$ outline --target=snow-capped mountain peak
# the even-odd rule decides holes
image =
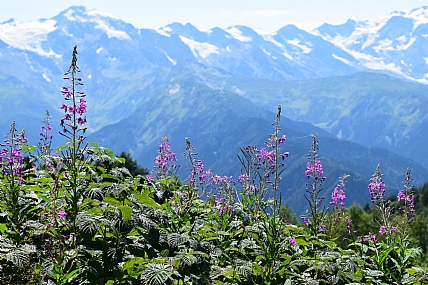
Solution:
[[[86,22],[92,20],[90,19],[99,18],[107,20],[120,20],[120,18],[112,14],[94,9],[95,8],[80,6],[73,6],[63,12],[60,13],[60,15],[63,15],[67,20],[72,21]]]
[[[335,26],[326,24],[314,30],[312,34],[320,37],[332,43],[341,49],[349,53],[359,61],[361,65],[373,70],[383,71],[398,75],[410,80],[428,84],[428,69],[423,59],[427,56],[424,46],[428,43],[426,39],[428,36],[428,5],[408,12],[393,12],[386,16],[371,20],[362,21],[358,22],[350,21],[344,24]]]
[[[242,31],[237,27],[235,26],[233,26],[225,30],[233,37],[233,38],[239,41],[244,42],[248,42],[252,41],[252,38],[248,36],[243,35]]]
[[[59,17],[63,17],[69,22],[87,23],[91,23],[95,25],[95,29],[103,31],[109,38],[116,38],[122,40],[127,40],[132,39],[127,32],[115,26],[122,26],[120,18],[116,16],[109,13],[100,11],[93,8],[89,8],[81,6],[73,6],[65,11],[60,13]]]

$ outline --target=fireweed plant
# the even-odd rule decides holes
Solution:
[[[279,125],[281,110],[281,106],[278,106],[278,112],[274,123],[272,123],[274,129],[274,133],[270,135],[269,140],[265,142],[265,146],[259,150],[254,146],[247,146],[241,149],[241,155],[238,157],[241,163],[241,174],[238,178],[238,182],[242,185],[242,202],[244,206],[253,210],[256,217],[259,211],[267,210],[264,201],[270,189],[273,193],[274,211],[277,214],[279,210],[278,197],[278,189],[281,179],[280,175],[286,169],[281,169],[284,165],[284,159],[290,154],[287,152],[280,153],[279,146],[287,140],[285,135],[279,136],[280,129]]]
[[[323,223],[326,214],[325,210],[322,205],[324,197],[319,194],[322,190],[322,182],[326,180],[326,178],[323,174],[323,169],[321,161],[318,157],[318,149],[319,151],[318,140],[315,135],[311,135],[313,140],[312,146],[309,150],[308,159],[306,166],[305,174],[308,179],[312,179],[312,183],[306,182],[306,192],[305,197],[308,202],[310,210],[305,215],[301,217],[303,220],[305,229],[309,230],[313,235],[315,235],[320,232],[325,233],[326,231],[326,227]]]
[[[346,182],[350,175],[344,175],[339,178],[339,182],[333,191],[331,195],[331,201],[329,202],[330,206],[329,208],[329,212],[326,218],[327,235],[331,237],[338,237],[337,235],[339,231],[340,223],[341,220],[347,220],[347,232],[351,222],[345,211],[346,187]]]
[[[146,179],[156,190],[155,196],[156,196],[158,202],[162,202],[171,197],[174,191],[170,191],[177,183],[176,174],[180,166],[177,162],[176,154],[172,151],[169,142],[168,137],[164,135],[161,139],[161,143],[159,146],[158,154],[155,159],[154,171],[151,171],[149,175],[146,175]],[[175,180],[175,182],[171,181]]]
[[[195,150],[195,147],[190,143],[190,138],[186,138],[186,151],[184,155],[189,161],[191,166],[189,170],[189,175],[184,182],[188,183],[189,187],[188,191],[184,191],[184,197],[190,201],[194,198],[207,197],[206,201],[210,201],[214,202],[214,207],[218,208],[220,213],[223,213],[231,211],[233,212],[233,206],[235,199],[235,182],[232,177],[215,175],[211,170],[206,170],[202,160],[197,159],[198,154]]]
[[[261,228],[262,232],[256,242],[258,246],[263,253],[263,261],[254,268],[257,273],[256,284],[277,284],[278,280],[277,273],[283,270],[290,260],[281,263],[279,257],[289,245],[295,246],[295,238],[291,237],[287,241],[285,233],[290,231],[285,228],[285,223],[279,216],[281,200],[281,195],[278,196],[279,184],[281,180],[281,173],[285,170],[284,165],[284,160],[290,154],[287,152],[280,152],[279,145],[286,141],[286,135],[279,136],[281,130],[279,123],[281,115],[281,106],[278,106],[278,110],[275,121],[271,124],[274,128],[274,132],[270,136],[264,147],[260,149],[254,146],[248,146],[241,149],[241,156],[238,157],[241,163],[241,174],[238,178],[238,181],[242,186],[239,209],[241,209],[250,226],[256,226]],[[274,197],[272,199],[266,200],[268,194]]]
[[[77,48],[73,49],[71,64],[64,78],[72,83],[62,89],[64,115],[60,122],[61,132],[70,141],[64,146],[57,148],[56,153],[51,150],[53,127],[49,113],[45,114],[40,134],[37,155],[31,157],[31,166],[26,164],[25,153],[35,148],[27,145],[25,135],[16,131],[14,123],[0,150],[0,284],[131,284],[170,285],[235,284],[240,285],[317,284],[428,284],[428,274],[425,269],[417,266],[419,249],[410,247],[417,198],[409,169],[396,202],[389,203],[385,197],[385,187],[379,168],[370,181],[368,194],[373,198],[373,206],[370,211],[377,222],[368,235],[359,234],[352,228],[358,226],[356,220],[351,221],[351,208],[345,208],[347,175],[342,176],[332,193],[330,203],[322,204],[322,183],[326,179],[318,152],[318,139],[314,136],[305,173],[309,180],[306,195],[309,206],[302,223],[292,224],[281,217],[281,187],[285,182],[281,178],[288,153],[280,150],[287,142],[279,126],[281,111],[279,106],[272,131],[263,147],[249,146],[240,149],[239,157],[242,167],[239,177],[220,176],[207,169],[188,138],[185,147],[189,176],[182,181],[176,174],[178,167],[175,154],[172,150],[167,137],[162,137],[153,172],[148,176],[132,175],[119,164],[125,161],[115,157],[112,151],[92,143],[85,143],[86,105],[84,94],[78,90],[81,84],[77,62]],[[339,243],[340,233],[347,234],[348,242]]]
[[[35,166],[36,177],[35,180],[40,183],[43,183],[45,188],[49,189],[46,195],[42,197],[49,202],[47,206],[44,210],[41,219],[44,223],[45,227],[43,232],[46,237],[45,244],[45,248],[47,253],[44,259],[44,263],[43,272],[53,280],[55,280],[55,284],[67,284],[68,280],[80,271],[73,266],[74,261],[69,253],[71,242],[74,237],[74,233],[70,231],[70,225],[66,218],[69,215],[62,209],[65,205],[65,201],[61,197],[61,189],[64,179],[64,175],[63,163],[61,159],[51,148],[53,135],[52,136],[53,127],[48,109],[46,111],[43,124],[40,128],[40,136],[38,144],[38,156],[39,164]],[[50,183],[46,185],[43,181],[49,181]]]
[[[53,135],[52,134],[53,128],[51,119],[53,118],[50,115],[48,110],[46,110],[45,116],[43,121],[43,125],[40,128],[40,136],[39,140],[38,145],[39,154],[41,155],[48,156],[52,154],[52,150],[51,148]]]
[[[16,129],[15,122],[14,120],[11,124],[9,133],[1,146],[2,148],[0,152],[0,166],[2,179],[0,184],[1,190],[1,199],[4,204],[8,225],[10,225],[15,241],[21,240],[21,226],[25,218],[21,209],[24,198],[23,199],[24,193],[22,189],[22,185],[25,177],[24,168],[24,163],[22,154],[23,148],[27,143],[27,138],[23,129],[19,134]]]
[[[63,87],[61,91],[66,102],[62,104],[61,108],[64,112],[64,117],[61,118],[60,125],[63,128],[60,134],[70,140],[65,148],[60,148],[61,153],[65,170],[63,173],[63,186],[65,190],[65,196],[67,200],[67,211],[70,217],[72,230],[76,230],[76,219],[78,212],[78,205],[83,197],[83,193],[86,185],[79,176],[84,167],[84,159],[85,149],[82,149],[82,145],[85,138],[86,127],[83,126],[86,124],[86,106],[85,93],[77,90],[79,86],[83,85],[82,80],[77,75],[80,71],[77,65],[77,45],[73,50],[71,63],[69,68],[62,79],[71,81],[70,86]]]

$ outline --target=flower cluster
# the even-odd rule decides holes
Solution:
[[[376,171],[372,176],[372,177],[368,186],[368,190],[371,196],[371,201],[374,203],[378,202],[383,200],[385,193],[385,184],[382,179],[382,175],[379,170],[379,166],[377,166]]]
[[[78,132],[86,133],[86,127],[82,127],[87,123],[86,115],[87,109],[87,101],[83,98],[87,95],[84,92],[76,91],[77,86],[83,85],[81,78],[76,77],[76,74],[80,71],[77,65],[77,46],[75,46],[73,52],[71,65],[65,74],[63,79],[71,81],[70,87],[63,87],[61,90],[64,100],[71,101],[70,105],[63,103],[60,109],[64,110],[64,117],[60,121],[60,125],[64,131],[59,133],[71,140],[75,153],[85,138],[83,135],[77,135]]]
[[[233,201],[229,201],[231,200],[223,197],[221,197],[215,199],[215,208],[217,208],[218,209],[220,214],[231,213],[235,210]]]
[[[66,218],[69,215],[63,210],[57,211],[59,209],[53,208],[51,213],[46,213],[45,216],[49,222],[46,226],[46,232],[49,237],[46,241],[45,245],[48,252],[53,262],[61,264],[64,252],[64,248],[66,244],[66,240],[71,236],[75,235],[74,233],[64,234],[70,230],[70,225]]]
[[[369,235],[361,236],[359,238],[359,242],[366,242],[377,243],[377,235],[375,234],[370,235],[369,233]]]
[[[411,176],[411,171],[408,167],[406,176],[403,182],[402,183],[404,187],[404,190],[400,190],[397,196],[398,201],[403,201],[403,206],[399,208],[399,212],[404,214],[408,223],[410,224],[415,216],[415,201],[414,188],[412,184],[411,184],[413,179]]]
[[[53,128],[51,120],[52,117],[50,115],[48,110],[46,110],[46,113],[43,121],[43,125],[40,128],[40,137],[38,145],[39,150],[41,155],[50,155],[51,150],[52,138],[53,137],[51,132]]]
[[[379,232],[382,236],[383,235],[388,232],[387,227],[385,226],[380,226]],[[395,233],[397,231],[397,227],[393,226],[391,226],[391,230],[390,231],[391,233]]]
[[[45,214],[46,217],[50,218],[50,222],[47,224],[46,229],[48,230],[51,228],[55,229],[59,229],[63,227],[69,228],[69,223],[65,221],[65,216],[66,218],[67,214],[63,209],[56,214],[57,215]]]
[[[351,234],[351,227],[352,221],[349,217],[347,220],[347,225],[346,229],[348,234]]]
[[[331,196],[332,200],[330,203],[331,205],[335,205],[336,207],[339,203],[341,207],[344,207],[345,203],[343,201],[345,200],[346,196],[344,190],[340,188],[336,187],[335,187],[334,191],[333,191]]]
[[[316,160],[314,164],[312,161],[308,161],[306,164],[307,171],[306,169],[305,174],[309,179],[312,175],[316,181],[323,181],[327,178],[323,176],[322,177],[323,172],[323,168],[320,160]]]
[[[318,149],[319,149],[317,137],[315,135],[311,135],[313,140],[312,146],[309,150],[308,158],[309,160],[306,164],[306,169],[305,174],[309,180],[311,177],[314,181],[312,183],[306,182],[306,192],[305,196],[309,204],[310,212],[307,212],[305,219],[312,222],[308,227],[313,233],[318,232],[326,232],[326,227],[322,224],[326,213],[321,208],[322,202],[324,198],[319,195],[322,190],[321,183],[327,179],[323,174],[323,167],[319,158],[318,160]]]
[[[9,133],[4,141],[4,144],[1,144],[3,147],[0,152],[0,167],[4,175],[10,175],[17,179],[19,183],[22,183],[23,179],[24,172],[23,167],[23,158],[21,152],[23,145],[27,143],[27,138],[23,129],[19,134],[15,127],[15,121],[12,121],[11,128]]]
[[[276,167],[283,167],[285,158],[289,156],[289,152],[284,152],[278,154],[280,161],[277,161],[275,147],[257,149],[255,146],[246,146],[243,150],[248,156],[253,157],[253,163],[256,169],[262,169],[265,171],[264,176],[267,179],[276,172]],[[279,139],[281,143],[285,141],[285,136],[283,136],[283,139]]]
[[[335,208],[339,206],[342,208],[346,205],[345,204],[343,201],[346,199],[345,188],[345,183],[349,175],[345,175],[341,177],[340,177],[338,185],[337,185],[333,191],[331,196],[331,200],[330,205],[334,206]]]
[[[154,168],[157,169],[155,174],[158,180],[169,176],[173,176],[179,168],[179,165],[174,163],[177,161],[176,155],[171,149],[168,138],[164,135],[161,139],[161,143],[159,146],[158,156],[155,159],[155,164]],[[150,180],[152,178],[147,178]]]
[[[78,104],[74,104],[69,106],[64,103],[61,105],[60,109],[64,110],[65,114],[66,115],[62,118],[61,119],[60,124],[64,129],[66,124],[69,127],[77,129],[78,127],[79,126],[75,125],[76,120],[78,125],[82,126],[87,123],[86,117],[85,115],[87,111],[86,109],[87,107],[86,100],[82,98],[79,98]],[[68,88],[63,88],[62,92],[66,94],[70,94]],[[68,97],[65,98],[68,99]]]

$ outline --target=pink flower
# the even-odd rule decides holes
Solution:
[[[146,177],[147,181],[152,182],[154,181],[154,178],[152,176],[148,175],[146,175]]]
[[[67,216],[67,213],[63,210],[61,210],[58,214],[58,218],[63,218]]]

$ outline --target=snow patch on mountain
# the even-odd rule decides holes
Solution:
[[[235,93],[242,96],[246,94],[246,92],[240,89],[236,86],[233,86],[232,89]]]
[[[79,15],[73,15],[74,11],[73,9],[69,9],[64,15],[64,16],[67,20],[72,21],[87,22],[87,19],[84,18]]]
[[[344,58],[340,57],[335,54],[332,54],[332,57],[338,60],[343,62],[344,63],[348,65],[351,65],[351,62],[348,60]]]
[[[51,79],[47,76],[46,71],[46,69],[44,69],[44,74],[43,72],[42,76],[47,82],[51,82]]]
[[[398,51],[407,50],[416,40],[416,38],[412,37],[410,39],[407,43],[404,42],[408,39],[404,36],[400,36],[396,40],[402,44],[396,45],[395,49],[393,46],[394,43],[395,42],[389,39],[384,39],[379,41],[377,46],[373,46],[373,48],[376,52],[383,51]]]
[[[64,33],[66,35],[70,37],[73,37],[73,34],[68,33],[66,29],[64,28],[66,27],[62,28],[62,30]]]
[[[157,33],[166,37],[170,37],[172,36],[168,33],[173,31],[172,30],[170,27],[166,26],[167,27],[163,27],[155,31],[157,32]]]
[[[313,44],[309,42],[307,42],[304,44],[303,45],[299,39],[294,39],[292,40],[288,40],[287,43],[297,47],[301,49],[303,53],[307,54],[311,52],[313,48],[309,47]]]
[[[110,40],[110,38],[117,38],[123,40],[129,40],[131,39],[129,35],[125,32],[123,31],[117,30],[113,27],[108,25],[107,23],[100,19],[93,20],[98,24],[94,27],[97,29],[99,29],[105,32]]]
[[[428,24],[428,11],[427,7],[422,7],[413,10],[409,13],[406,16],[413,19],[414,29],[415,29],[420,25],[424,24]]]
[[[56,21],[52,19],[48,20],[25,22],[15,21],[17,20],[0,24],[0,39],[12,47],[37,53],[42,56],[50,57],[53,56],[57,57],[61,57],[52,50],[46,51],[41,47],[41,43],[47,40],[47,35],[51,32],[56,31]]]
[[[336,34],[336,36],[332,37],[328,35],[322,35],[319,31],[315,30],[313,33],[314,35],[322,37],[323,39],[331,42],[338,47],[343,49],[347,49],[353,45],[358,44],[362,44],[361,49],[362,50],[369,46],[373,44],[378,36],[379,31],[387,22],[392,16],[386,16],[374,20],[370,20],[362,22],[357,23],[355,30],[348,37]]]
[[[170,57],[168,55],[164,50],[164,53],[168,60],[174,65],[178,64],[177,63],[177,62]]]
[[[169,94],[172,95],[177,93],[177,91],[178,93],[180,89],[180,85],[178,84],[173,85],[175,86],[171,86],[171,87],[168,91]]]
[[[235,39],[242,42],[249,42],[253,40],[251,39],[253,38],[242,35],[242,33],[239,29],[235,27],[232,27],[226,30],[234,39]]]
[[[215,46],[206,42],[198,42],[180,35],[179,37],[183,42],[185,44],[188,46],[195,57],[206,58],[212,54],[219,54],[219,49]]]
[[[116,20],[120,20],[120,18],[114,15],[107,12],[100,11],[92,8],[86,8],[86,15],[96,17],[94,16],[98,16],[106,18],[110,18]]]
[[[293,60],[293,58],[288,52],[284,51],[283,54],[287,59],[292,60]]]
[[[277,33],[273,33],[267,32],[261,29],[255,29],[254,31],[261,36],[264,40],[272,43],[276,46],[282,48],[283,48],[283,45],[275,40],[274,37],[276,34]]]
[[[28,54],[24,53],[24,56],[27,63],[32,71],[36,72],[35,68],[33,66],[29,60],[27,55]]]
[[[262,47],[259,48],[266,54],[266,55],[271,56],[271,53],[267,51],[267,50]]]

